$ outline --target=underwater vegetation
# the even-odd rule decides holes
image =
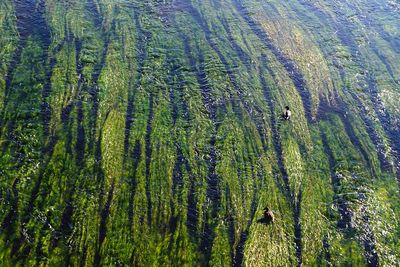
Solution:
[[[392,0],[162,0],[1,0],[0,6],[0,266],[400,266],[400,2]],[[263,210],[267,205],[275,215],[274,223],[263,223]],[[285,106],[290,106],[292,113],[290,122],[280,118]]]

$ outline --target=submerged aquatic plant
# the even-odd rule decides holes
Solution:
[[[311,1],[197,0],[142,1],[131,0],[38,1],[3,0],[0,4],[0,262],[4,266],[34,265],[219,266],[395,266],[400,264],[399,237],[400,110],[398,106],[400,67],[399,3],[395,1]],[[263,211],[266,206],[274,213],[275,223],[263,224]],[[292,107],[291,121],[282,120],[281,115],[286,105]]]

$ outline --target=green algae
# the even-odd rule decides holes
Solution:
[[[14,56],[18,42],[17,16],[10,1],[0,3],[0,108],[1,112],[0,197],[0,262],[5,265],[47,265],[228,266],[232,265],[259,266],[347,266],[363,266],[377,258],[381,266],[399,264],[399,211],[396,175],[397,145],[394,134],[398,126],[398,50],[396,46],[398,22],[384,12],[397,16],[386,4],[382,10],[374,10],[376,0],[365,6],[363,1],[316,1],[312,7],[303,1],[152,1],[144,3],[133,1],[45,1],[44,15],[51,34],[51,44],[46,44],[41,33],[34,32],[22,46],[20,59]],[[267,226],[260,222],[265,205],[275,212],[276,222]],[[279,119],[286,104],[293,109],[292,121],[287,122]],[[350,212],[350,218],[342,213],[342,202]],[[342,228],[341,223],[347,219],[351,226]],[[366,22],[365,13],[372,14]],[[8,74],[12,78],[6,86]]]

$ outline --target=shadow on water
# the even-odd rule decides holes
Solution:
[[[332,189],[335,194],[336,202],[336,206],[337,204],[340,216],[340,219],[337,226],[341,229],[352,229],[353,227],[351,222],[352,220],[352,213],[348,207],[348,203],[341,197],[337,189],[340,188],[340,178],[335,172],[335,162],[333,153],[330,147],[325,133],[321,129],[321,133],[320,131],[324,151],[328,158],[329,167],[331,176],[331,183]]]
[[[323,247],[324,251],[325,259],[327,266],[333,266],[332,261],[332,256],[330,252],[330,249],[331,247],[329,243],[329,239],[328,235],[325,235],[322,244],[323,242]],[[317,263],[321,266],[322,264],[321,262]]]
[[[241,232],[239,242],[236,248],[235,256],[233,258],[233,266],[243,266],[244,250],[246,243],[246,242],[249,236],[249,230],[252,223],[257,210],[257,206],[258,196],[257,194],[254,194],[251,206],[251,213],[249,222],[248,222],[246,230]]]
[[[149,101],[149,110],[146,129],[145,142],[145,149],[146,163],[145,161],[146,169],[146,186],[145,184],[146,190],[146,194],[148,206],[147,211],[147,223],[151,225],[152,219],[152,211],[151,188],[151,179],[150,175],[151,175],[150,169],[151,165],[152,149],[151,135],[152,131],[152,125],[154,114],[154,103],[153,94],[150,94]]]
[[[294,209],[293,217],[294,219],[294,234],[295,252],[297,259],[297,266],[302,266],[302,256],[303,248],[302,239],[301,220],[301,216],[300,218],[301,213],[302,193],[302,188],[300,188],[296,200],[295,198]]]
[[[43,180],[47,180],[48,178],[46,174],[46,168],[50,161],[55,143],[51,148],[50,147],[46,158],[44,154],[45,153],[41,153],[41,159],[43,163],[39,171],[38,177],[35,181],[33,188],[30,194],[27,206],[23,210],[20,221],[21,219],[20,229],[21,233],[27,232],[25,226],[30,220],[35,207],[35,200],[38,198]],[[11,254],[15,257],[19,257],[22,255],[28,255],[30,250],[32,249],[32,244],[28,241],[24,235],[22,235],[16,239],[12,245],[11,250]],[[44,199],[50,192],[44,191],[46,192],[42,192],[41,198]],[[26,245],[21,253],[19,253],[22,246]]]
[[[39,36],[45,44],[50,45],[50,38],[48,30],[47,24],[44,18],[43,10],[41,11],[36,8],[34,0],[13,0],[14,5],[16,18],[17,30],[19,34],[19,43],[14,54],[6,76],[6,96],[8,95],[13,77],[14,72],[16,67],[20,61],[22,51],[24,48],[29,37],[34,34]]]
[[[173,182],[172,187],[173,196],[178,205],[173,204],[176,202],[171,202],[171,208],[174,214],[178,214],[180,210],[178,204],[182,205],[182,200],[179,193],[184,183],[182,170],[185,170],[190,180],[190,185],[188,198],[187,217],[187,226],[190,234],[196,239],[197,237],[196,229],[197,223],[197,213],[195,199],[194,200],[195,192],[195,187],[193,179],[191,167],[189,161],[185,157],[180,144],[177,140],[175,143],[176,151],[176,160],[172,177]],[[168,55],[165,63],[165,67],[168,71],[168,76],[166,80],[167,83],[170,88],[169,92],[171,115],[173,123],[172,128],[176,125],[178,119],[182,118],[185,125],[189,125],[189,113],[187,103],[183,96],[183,87],[185,83],[185,78],[180,67],[181,63],[177,58]],[[172,216],[170,222],[170,231],[172,232],[177,228],[178,216]],[[172,249],[172,243],[176,241],[171,240],[170,247]],[[173,17],[170,22],[174,23]],[[187,47],[185,51],[191,48]]]
[[[184,157],[182,150],[179,145],[180,144],[176,144],[176,153],[177,155],[175,165],[173,170],[173,174],[172,181],[173,181],[172,188],[173,195],[174,197],[178,197],[182,186],[184,181],[183,182],[182,167],[184,166],[188,166],[187,160]]]
[[[226,19],[221,17],[220,20],[222,25],[224,29],[227,34],[229,42],[233,48],[236,52],[239,58],[243,64],[246,68],[249,74],[250,72],[251,74],[251,58],[237,43],[234,37],[233,36],[231,29],[227,20]]]
[[[45,14],[46,9],[44,1],[14,1],[14,6],[16,11],[17,23],[17,27],[20,37],[20,43],[14,56],[12,64],[7,75],[6,88],[6,97],[5,101],[7,101],[15,67],[20,63],[21,52],[24,48],[29,37],[32,36],[38,38],[43,52],[41,59],[41,64],[45,66],[45,77],[43,81],[43,88],[41,94],[41,115],[43,123],[43,135],[45,140],[50,133],[49,128],[49,124],[51,116],[51,108],[48,102],[47,102],[51,92],[51,81],[53,69],[56,64],[55,54],[59,52],[63,45],[64,41],[57,45],[50,52],[49,49],[51,42],[51,33],[46,21]],[[41,167],[39,173],[34,182],[33,186],[27,206],[23,210],[21,218],[21,232],[26,231],[25,226],[31,219],[31,216],[36,206],[42,205],[46,196],[51,192],[42,191],[41,185],[49,179],[46,174],[46,170],[51,158],[57,139],[56,135],[52,137],[43,143],[43,147],[40,154]],[[15,241],[11,249],[15,256],[22,255],[28,255],[32,245],[26,242],[25,237],[21,236],[18,240]],[[24,251],[19,251],[22,246]],[[40,193],[40,200],[37,199]]]
[[[190,64],[192,72],[196,74],[204,104],[214,125],[214,129],[209,142],[209,151],[210,161],[206,163],[208,168],[207,181],[207,200],[212,202],[211,212],[206,210],[205,229],[201,237],[201,248],[206,255],[207,259],[211,259],[211,250],[215,236],[215,225],[211,222],[215,217],[221,204],[221,196],[216,168],[218,158],[216,148],[217,139],[215,134],[218,130],[217,115],[219,108],[213,100],[213,92],[208,83],[203,53],[199,51],[199,58],[200,64],[197,68],[196,60],[193,56],[187,37],[181,34],[182,40],[185,44],[185,52]],[[199,218],[196,195],[196,178],[191,176],[187,161],[181,148],[177,145],[177,158],[173,172],[173,195],[179,197],[179,188],[183,182],[182,169],[186,168],[190,177],[187,216],[187,225],[192,235],[196,236]],[[268,47],[282,63],[292,79],[302,98],[308,120],[311,120],[311,99],[302,76],[291,61],[283,56],[278,48],[274,47],[265,32],[248,15],[246,10],[240,12],[255,34],[266,43]],[[76,152],[76,165],[82,163],[85,155],[85,119],[81,100],[69,103],[61,114],[61,119],[71,129],[67,131],[72,133],[73,124],[70,119],[71,112],[76,108],[77,114],[77,131],[75,151],[70,148],[68,153]],[[284,181],[283,188],[290,198],[293,194],[289,186],[288,175],[284,165],[282,144],[279,139],[278,123],[274,115],[275,106],[270,91],[262,73],[265,66],[259,69],[265,97],[268,103],[271,115],[272,133],[272,140],[278,160],[278,165]],[[39,19],[34,26],[26,24],[33,18],[25,19],[27,6],[34,5],[34,1],[13,1],[25,10],[21,13],[17,12],[17,24],[21,37],[20,44],[14,56],[13,62],[7,75],[6,88],[10,88],[14,71],[20,60],[22,48],[25,44],[24,36],[28,36],[38,28],[48,28]],[[150,185],[150,169],[152,153],[152,147],[151,138],[154,100],[151,94],[145,140],[146,174],[146,193],[148,204],[147,219],[150,224],[152,217],[152,207]],[[230,80],[238,94],[242,94],[231,67],[211,36],[211,32],[199,13],[190,6],[189,10],[206,34],[206,39],[221,61]],[[98,246],[95,257],[95,265],[101,265],[101,248],[107,233],[107,219],[109,215],[114,192],[114,182],[107,193],[107,199],[100,212],[101,221],[99,229]],[[96,83],[104,65],[107,53],[109,40],[106,40],[100,63],[96,65],[92,78],[94,84],[91,90],[93,105],[93,129],[96,128],[98,114],[98,89]],[[132,226],[136,186],[135,173],[140,159],[141,143],[137,140],[132,155],[133,172],[130,183],[131,194],[129,201],[129,221]],[[300,220],[301,206],[301,192],[293,205],[293,214],[294,218],[296,255],[300,262],[302,253]],[[6,230],[18,215],[18,192],[16,188],[19,180],[16,179],[12,188],[14,200],[10,211],[2,225]],[[133,105],[134,96],[130,94],[126,118],[125,141],[125,152],[130,152],[129,143],[130,130],[135,110]],[[245,66],[249,68],[249,56],[234,41],[227,22],[222,20],[222,24],[228,35],[230,43]],[[342,116],[346,131],[355,147],[357,146],[368,165],[368,154],[361,146],[348,118]],[[242,264],[244,248],[248,235],[248,230],[241,233],[240,238],[233,261],[234,267]],[[351,214],[346,209],[344,201],[338,200],[339,209],[342,219],[337,225],[341,228],[350,228]],[[172,116],[175,125],[179,116],[179,99],[176,92],[170,92]],[[101,25],[101,17],[96,1],[87,1],[88,9],[93,10],[95,24]],[[332,180],[332,184],[338,183],[338,177],[334,177],[333,172],[334,161],[325,136],[323,140],[325,150],[329,156]],[[50,118],[51,110],[49,105],[45,100],[42,104],[43,121],[46,131]],[[61,225],[69,225],[69,221],[73,214],[72,203],[68,203],[61,220]],[[35,202],[44,173],[40,174],[35,184],[30,198],[31,203]],[[375,250],[373,234],[365,243],[365,249],[368,253]],[[139,55],[139,75],[135,78],[139,81],[145,58],[145,52]],[[50,80],[47,80],[42,94],[43,100],[50,96]],[[233,108],[237,116],[241,117],[241,106],[231,99]],[[368,261],[377,263],[377,254],[367,255]],[[261,218],[256,221],[261,224],[270,225],[271,221]],[[381,120],[390,125],[390,117],[381,114]],[[173,232],[176,227],[176,216],[171,219],[171,228]],[[50,36],[45,33],[40,33],[43,43]],[[145,51],[145,43],[138,43],[139,51]],[[25,218],[30,215],[34,204],[24,213]],[[96,154],[101,154],[100,140],[97,144]],[[390,129],[392,139],[398,132]],[[50,59],[50,71],[56,62]],[[392,140],[395,144],[395,148],[400,149],[398,141]],[[96,161],[101,162],[101,155],[96,155]],[[238,9],[242,9],[239,1],[235,1]],[[36,247],[38,254],[42,254],[40,247]],[[54,149],[50,144],[48,155]],[[67,138],[71,144],[73,140],[72,136]],[[324,241],[324,246],[328,250],[329,245]],[[13,247],[15,253],[19,247]],[[367,225],[369,218],[364,218]],[[376,89],[373,93],[378,97]],[[28,222],[29,218],[22,221]],[[86,245],[84,251],[88,250]],[[52,76],[51,71],[48,76]]]
[[[1,224],[1,225],[0,229],[5,230],[7,236],[11,236],[13,231],[16,231],[12,228],[15,228],[15,223],[18,217],[19,197],[19,193],[17,187],[17,186],[20,181],[19,177],[13,182],[12,189],[12,196],[9,196],[8,198],[11,205],[10,209],[8,213],[5,217]]]
[[[113,198],[115,183],[113,180],[110,190],[109,189],[107,200],[104,207],[101,212],[101,218],[99,230],[99,236],[97,248],[96,253],[94,259],[94,266],[101,266],[101,248],[106,236],[107,232],[107,220],[109,216],[110,212],[111,205]]]
[[[191,71],[196,74],[197,81],[199,85],[204,105],[215,128],[211,134],[211,138],[208,151],[210,159],[208,162],[208,172],[207,179],[208,185],[206,194],[207,198],[212,204],[211,209],[211,213],[206,212],[204,231],[201,235],[201,240],[200,249],[205,255],[207,263],[210,260],[213,241],[215,237],[215,223],[209,223],[210,218],[215,218],[220,205],[220,195],[217,175],[215,171],[216,165],[216,157],[217,157],[215,148],[216,138],[216,134],[219,124],[216,123],[217,119],[217,107],[213,99],[206,74],[204,64],[204,57],[199,49],[199,56],[198,60],[199,64],[199,70],[196,66],[196,61],[192,54],[192,50],[190,46],[189,39],[182,31],[178,31],[181,39],[184,45],[185,54],[188,60]],[[198,213],[195,195],[195,181],[194,177],[191,177],[191,182],[188,203],[188,228],[191,233],[197,233]]]
[[[192,236],[196,238],[197,236],[198,212],[197,206],[196,191],[196,181],[194,176],[190,176],[190,185],[188,199],[187,227]],[[207,96],[203,94],[206,93],[205,89],[207,88],[206,80],[202,80],[205,78],[201,77],[196,68],[195,60],[192,54],[192,50],[190,46],[188,37],[183,34],[181,31],[179,35],[184,47],[184,51],[188,61],[189,61],[189,65],[192,72],[197,74],[196,76],[198,83],[199,83],[203,98],[203,103]],[[204,105],[209,113],[210,118],[215,118],[215,115],[211,112],[214,112],[212,106],[213,105]],[[207,109],[212,108],[209,110]]]
[[[268,68],[266,64],[267,60],[266,56],[262,55],[262,64],[259,69],[259,75],[264,96],[269,108],[270,114],[270,118],[272,135],[272,139],[274,146],[275,152],[277,156],[278,166],[280,170],[284,183],[284,188],[283,192],[285,193],[288,199],[292,199],[291,196],[291,191],[289,185],[289,178],[286,170],[284,166],[283,151],[279,133],[278,130],[278,124],[277,120],[278,120],[275,116],[275,105],[274,100],[271,93],[271,89],[268,85],[265,79],[264,74],[265,68],[272,75]],[[282,186],[279,187],[282,189]]]
[[[237,98],[232,92],[229,92],[229,99],[231,102],[233,111],[239,120],[242,120],[243,116],[242,111],[242,107],[246,110],[248,114],[254,118],[255,117],[251,115],[255,112],[262,115],[262,112],[260,108],[256,106],[251,107],[243,101],[244,94],[237,80],[235,70],[236,66],[230,66],[227,59],[223,54],[218,46],[214,37],[206,21],[198,10],[190,3],[182,3],[182,0],[176,2],[182,9],[192,16],[192,17],[202,29],[208,44],[213,50],[217,54],[218,58],[222,64],[224,71],[228,76],[229,80],[233,87],[234,91],[238,96]],[[256,123],[259,135],[265,145],[265,133],[263,129]],[[244,51],[237,46],[233,45],[236,53],[240,56],[245,57]],[[240,107],[239,103],[243,104]]]
[[[182,77],[178,72],[179,66],[179,62],[171,57],[167,56],[167,59],[165,64],[165,68],[168,69],[169,73],[168,78],[167,76],[166,81],[169,87],[170,87],[169,91],[170,105],[172,121],[172,127],[174,127],[176,123],[179,116],[179,109],[177,101],[177,95],[182,89],[180,84],[175,84],[174,78],[182,78]]]
[[[275,152],[277,159],[277,163],[284,182],[284,189],[283,191],[292,207],[293,207],[294,229],[295,236],[294,241],[295,248],[297,260],[298,261],[297,265],[301,267],[302,261],[302,252],[301,229],[301,222],[300,218],[301,206],[301,189],[297,199],[294,199],[294,192],[290,189],[289,180],[289,176],[286,169],[284,164],[283,151],[277,124],[277,120],[275,117],[275,104],[271,93],[271,89],[268,85],[265,79],[264,74],[265,68],[273,76],[272,72],[268,69],[266,56],[262,55],[261,59],[262,63],[259,69],[259,75],[265,99],[268,105],[270,112],[270,116],[272,135],[272,139],[274,146]],[[280,187],[282,191],[282,186],[280,186]]]
[[[395,162],[394,166],[398,181],[400,184],[400,142],[398,137],[400,134],[400,130],[393,128],[393,124],[389,115],[386,111],[383,103],[380,97],[375,77],[369,71],[365,76],[365,80],[368,85],[368,89],[373,108],[386,134],[390,141],[392,150],[390,153]],[[332,25],[337,29],[335,33],[341,42],[350,52],[354,61],[362,71],[369,65],[360,55],[359,49],[351,30],[354,25],[349,19],[340,12],[336,12],[338,19],[334,20],[332,16],[325,13],[310,2],[304,1],[299,2],[310,10],[311,10],[323,21],[328,25]],[[386,171],[391,164],[386,157],[385,150],[382,139],[376,131],[376,128],[370,118],[368,118],[365,114],[369,112],[362,112],[361,115],[363,120],[367,127],[367,131],[377,150],[379,159],[382,166]],[[371,21],[368,17],[362,19],[365,24],[370,24],[377,27],[377,32],[381,33],[381,37],[392,44],[394,39],[389,37],[376,23]],[[386,59],[376,48],[373,43],[372,48],[385,66],[390,76],[392,69],[391,69]],[[354,100],[358,102],[360,108],[364,110],[364,105],[356,94],[352,94]],[[339,69],[343,82],[346,75],[343,69]],[[363,17],[359,13],[358,16]]]
[[[271,225],[273,223],[271,219],[263,217],[259,219],[258,218],[257,223],[267,225]]]
[[[87,0],[86,3],[86,10],[88,10],[91,15],[91,17],[95,26],[99,28],[101,28],[103,20],[102,15],[100,11],[99,6],[96,2],[98,1],[96,0]]]
[[[131,192],[129,200],[128,217],[130,227],[132,227],[133,223],[134,207],[134,199],[136,192],[137,187],[136,174],[137,168],[141,158],[141,144],[139,140],[137,140],[134,147],[132,155],[132,162],[133,160],[132,167],[133,173],[131,174],[130,187],[130,192]]]
[[[362,111],[359,114],[365,125],[365,127],[369,137],[373,143],[376,150],[381,169],[387,172],[393,172],[393,167],[389,157],[386,154],[386,150],[384,142],[382,138],[377,131],[376,126],[374,126],[373,118],[369,117],[365,105],[363,105],[359,98],[353,94],[352,95],[357,104],[357,108]],[[344,112],[344,109],[339,112]]]
[[[330,167],[331,179],[332,188],[335,195],[334,198],[340,215],[340,219],[337,224],[338,228],[350,232],[355,230],[355,226],[353,223],[353,213],[349,207],[349,203],[341,196],[339,191],[338,191],[341,186],[340,176],[335,172],[335,162],[333,153],[329,146],[326,134],[322,130],[320,132],[325,153],[328,157],[329,167]],[[367,261],[368,266],[378,266],[379,258],[376,249],[376,243],[373,231],[371,229],[368,216],[366,215],[365,206],[363,203],[361,213],[365,215],[363,215],[363,225],[365,233],[365,237],[362,238],[364,243],[365,252],[365,256]],[[361,204],[365,197],[360,196]]]
[[[374,170],[369,159],[369,156],[367,152],[363,147],[359,139],[356,135],[354,128],[348,116],[341,114],[341,119],[344,125],[345,130],[348,137],[350,138],[351,142],[355,148],[359,151],[364,161],[371,173],[375,172],[374,171]]]
[[[353,13],[366,27],[374,29],[377,34],[390,45],[391,49],[393,49],[396,53],[400,54],[400,39],[396,36],[391,36],[382,24],[372,16],[368,13],[378,10],[384,10],[386,16],[395,16],[399,17],[395,11],[389,8],[385,8],[387,5],[387,3],[373,3],[373,1],[370,1],[363,6],[366,12],[363,12],[361,8],[359,8],[356,4],[351,1],[347,1],[345,2],[348,7]],[[330,1],[333,5],[338,6],[335,2]]]
[[[90,85],[85,83],[84,88],[88,90],[88,92],[91,97],[90,101],[92,105],[91,111],[91,115],[88,119],[89,123],[89,136],[88,149],[91,151],[96,148],[92,147],[96,144],[95,138],[96,134],[96,127],[98,123],[99,101],[98,95],[99,91],[98,81],[102,72],[106,65],[106,61],[109,48],[110,39],[112,35],[115,31],[115,19],[112,20],[111,25],[111,29],[107,32],[101,25],[103,18],[102,14],[98,10],[94,0],[87,1],[87,3],[94,26],[101,30],[101,36],[103,40],[103,48],[100,54],[99,60],[95,64],[90,77],[91,83]],[[80,65],[82,63],[79,61]],[[85,78],[89,79],[89,77]]]
[[[370,220],[370,218],[367,214],[366,208],[363,204],[362,209],[362,213],[364,214],[362,217],[363,224],[364,228],[364,237],[363,239],[365,252],[365,256],[367,260],[367,263],[368,267],[374,267],[379,265],[379,259],[377,251],[377,245],[374,233],[371,227]],[[366,199],[364,193],[360,193],[358,197],[362,200]]]
[[[183,178],[182,167],[186,164],[186,160],[183,155],[182,151],[179,145],[180,144],[176,144],[176,155],[177,153],[175,165],[173,170],[172,179],[172,187],[173,199],[171,202],[171,209],[173,213],[171,217],[169,225],[169,229],[171,232],[175,232],[177,227],[178,219],[179,215],[177,215],[179,212],[179,205],[182,204],[181,201],[179,192],[181,192],[184,181]],[[172,246],[173,240],[171,240],[170,245],[171,248]],[[177,203],[177,205],[175,205],[175,200]]]
[[[248,239],[249,235],[250,228],[253,223],[257,209],[258,203],[260,198],[259,193],[262,189],[255,186],[250,209],[250,216],[245,229],[241,231],[239,240],[234,252],[232,263],[233,266],[240,266],[244,265],[243,258],[244,260],[244,253],[245,245]],[[266,176],[263,170],[262,170],[257,174],[254,173],[254,168],[250,163],[252,176],[254,183],[257,178],[261,180]],[[240,171],[238,171],[238,177],[241,177]],[[260,152],[257,152],[258,156]],[[243,191],[241,195],[244,195]],[[231,209],[232,211],[232,206]]]
[[[173,172],[173,183],[172,188],[174,201],[176,201],[178,205],[175,206],[173,201],[170,205],[174,215],[170,218],[169,229],[172,233],[176,231],[178,225],[180,214],[180,210],[179,205],[182,205],[182,201],[180,192],[182,192],[182,186],[184,186],[184,183],[182,169],[184,168],[190,177],[191,174],[191,169],[188,160],[184,157],[183,152],[179,144],[175,143],[177,156]],[[177,240],[171,239],[169,246],[169,250],[172,252],[173,244]],[[191,235],[195,238],[197,238],[196,233],[193,229],[188,227]],[[189,208],[192,203],[188,203],[188,214],[187,224],[189,225],[191,222],[189,216]]]
[[[77,134],[75,152],[76,150],[76,165],[83,167],[86,140],[85,136],[84,119],[84,115],[83,111],[82,102],[80,99],[77,103]]]
[[[262,29],[261,25],[254,20],[250,15],[250,13],[244,5],[238,0],[233,0],[236,9],[248,25],[252,31],[265,45],[274,55],[283,66],[288,74],[301,97],[303,104],[306,117],[309,123],[313,120],[312,111],[312,102],[311,95],[306,86],[306,82],[303,75],[299,70],[293,61],[286,57],[273,43],[271,39],[266,32]]]
[[[385,144],[383,139],[378,132],[375,125],[374,119],[367,115],[369,112],[366,106],[362,102],[358,95],[347,88],[344,88],[351,96],[355,102],[354,107],[359,111],[358,113],[365,125],[365,129],[369,137],[373,143],[375,147],[378,157],[380,164],[381,169],[388,172],[393,172],[393,167],[389,157],[387,157],[386,152]],[[350,105],[341,100],[336,91],[335,96],[336,101],[337,105],[333,106],[323,102],[320,103],[319,110],[319,117],[324,117],[326,113],[333,112],[337,113],[343,116],[347,116],[346,111],[351,110]],[[342,81],[345,85],[346,78],[346,74],[343,68],[338,69]],[[334,64],[338,65],[335,60],[334,59]]]
[[[136,44],[137,56],[137,74],[132,77],[129,81],[130,88],[128,98],[128,102],[125,120],[125,130],[124,151],[124,155],[127,155],[129,150],[129,139],[132,125],[133,121],[133,117],[135,110],[134,102],[135,96],[135,92],[140,85],[141,78],[143,74],[143,70],[145,61],[147,56],[146,51],[146,44],[147,40],[151,37],[150,33],[145,32],[142,28],[140,21],[140,14],[138,10],[133,10],[135,25],[138,37],[138,40]]]
[[[218,177],[216,173],[216,160],[217,158],[215,146],[216,140],[216,136],[212,135],[210,142],[210,151],[209,149],[210,160],[208,168],[208,178],[207,176],[208,184],[207,191],[206,195],[212,206],[211,211],[206,213],[206,223],[204,228],[204,232],[202,236],[202,242],[200,246],[201,251],[205,253],[207,260],[210,260],[211,256],[212,245],[215,238],[215,227],[216,222],[208,223],[210,219],[214,220],[218,214],[218,210],[221,204],[221,195],[219,187],[219,181]]]
[[[398,181],[400,184],[400,137],[399,139],[400,133],[400,128],[399,130],[400,125],[396,125],[392,120],[391,116],[387,112],[381,99],[379,95],[379,91],[377,87],[377,83],[375,78],[370,73],[367,78],[368,83],[368,87],[371,95],[371,99],[373,103],[373,107],[386,134],[390,141],[391,147],[391,155],[394,161],[394,166],[397,176]]]
[[[43,65],[47,67],[46,76],[42,90],[41,115],[43,120],[44,132],[45,138],[48,134],[48,128],[50,117],[50,108],[48,104],[45,100],[51,91],[51,79],[52,69],[55,64],[55,59],[50,57],[50,67],[46,63],[49,53],[48,49],[49,49],[51,42],[51,33],[46,21],[44,2],[41,0],[37,6],[36,1],[32,0],[23,1],[21,0],[13,0],[16,18],[17,29],[19,36],[19,42],[10,62],[5,79],[5,95],[3,105],[4,109],[1,111],[0,118],[0,126],[3,126],[4,122],[4,117],[11,92],[12,82],[14,77],[14,73],[21,60],[22,51],[24,50],[27,40],[31,37],[35,37],[39,39],[43,54],[41,60]],[[7,131],[6,127],[0,127],[0,136],[4,130]]]
[[[54,248],[58,245],[58,241],[62,238],[69,237],[72,232],[72,218],[74,213],[75,207],[73,202],[74,196],[76,192],[77,186],[77,179],[71,179],[66,182],[70,185],[67,186],[68,192],[66,199],[66,207],[65,207],[61,217],[61,222],[59,227],[59,231],[56,231],[53,236],[52,244],[52,248]],[[76,177],[80,177],[82,170],[84,166],[85,138],[84,126],[83,125],[84,120],[83,117],[82,102],[80,99],[76,105],[77,109],[77,135],[76,139],[75,150],[76,158],[75,163],[78,168],[77,172]],[[65,118],[62,118],[63,123],[67,133],[67,140],[69,137],[72,142],[72,134],[71,123],[73,123],[69,121],[69,114],[64,114]],[[69,259],[71,255],[67,253],[65,258]],[[73,155],[70,148],[68,154]],[[71,109],[73,108],[71,103]]]
[[[216,218],[220,205],[221,197],[218,182],[218,177],[215,170],[216,166],[217,156],[215,147],[216,139],[216,134],[218,126],[217,122],[217,107],[213,99],[206,74],[204,61],[204,57],[199,49],[199,69],[197,69],[195,59],[193,56],[188,37],[183,32],[179,31],[179,35],[183,43],[186,56],[188,60],[191,71],[196,74],[197,79],[203,100],[204,105],[215,128],[213,130],[209,146],[209,155],[207,180],[208,184],[206,195],[211,204],[211,212],[205,212],[205,222],[204,231],[201,235],[201,239],[200,250],[205,254],[206,262],[210,262],[212,245],[215,237],[215,223],[209,223],[210,219]],[[188,202],[189,202],[188,213],[188,225],[190,233],[197,232],[198,212],[196,206],[194,195],[195,195],[195,188],[194,179],[191,179],[190,192]]]

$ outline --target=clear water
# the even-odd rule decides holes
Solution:
[[[400,94],[400,3],[396,1],[305,1],[210,0],[206,1],[175,0],[161,1],[19,1],[3,0],[0,4],[0,260],[5,265],[187,266],[241,266],[330,266],[397,266],[400,260],[399,239],[400,112],[398,102]],[[274,212],[275,220],[271,224],[263,216],[266,205]],[[290,121],[283,120],[280,115],[288,104],[293,114]]]

